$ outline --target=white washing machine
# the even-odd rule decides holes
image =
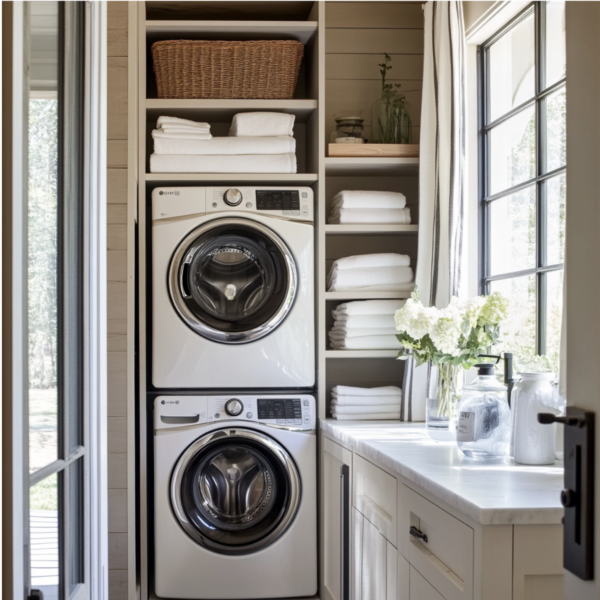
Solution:
[[[160,396],[154,402],[154,582],[156,595],[164,598],[197,599],[238,599],[311,597],[317,593],[317,472],[315,399],[309,395],[244,395],[233,396]]]
[[[224,388],[229,389],[310,388],[315,382],[313,191],[306,187],[263,187],[202,187],[156,188],[152,195],[152,382],[156,388]]]

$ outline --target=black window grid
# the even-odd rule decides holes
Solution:
[[[481,294],[489,294],[492,282],[534,275],[536,279],[536,350],[539,355],[546,354],[548,273],[563,270],[564,263],[548,265],[547,189],[546,182],[556,176],[566,173],[566,163],[560,167],[546,173],[547,141],[546,116],[546,100],[550,95],[566,86],[566,76],[546,88],[546,1],[535,1],[527,7],[478,48],[478,100],[479,190],[479,286]],[[533,14],[534,16],[534,48],[535,92],[534,96],[488,123],[490,111],[489,94],[489,50],[493,44]],[[536,205],[536,264],[533,268],[493,275],[490,268],[491,249],[490,222],[490,206],[494,201],[535,185]],[[493,194],[489,194],[490,168],[490,132],[499,125],[530,107],[534,107],[536,132],[536,172],[534,177]]]

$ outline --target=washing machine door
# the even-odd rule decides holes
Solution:
[[[171,483],[171,501],[175,516],[188,535],[199,544],[215,552],[223,554],[246,554],[257,551],[273,542],[286,531],[298,509],[301,493],[301,481],[293,460],[280,444],[261,432],[239,428],[219,430],[206,435],[195,441],[180,457],[173,472]]]
[[[266,226],[248,219],[224,218],[208,222],[197,228],[184,239],[175,252],[170,267],[168,281],[170,294],[175,308],[186,324],[200,335],[217,342],[232,344],[248,343],[266,336],[282,323],[293,306],[298,284],[297,268],[292,253],[278,235]]]

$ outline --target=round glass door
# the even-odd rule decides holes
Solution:
[[[189,447],[180,458],[175,468],[171,485],[171,499],[175,514],[185,531],[198,543],[216,552],[227,554],[244,554],[256,551],[275,541],[289,526],[298,508],[300,496],[300,478],[294,463],[284,448],[271,438],[259,432],[236,429],[219,431],[202,437]]]
[[[215,341],[226,343],[246,343],[268,335],[283,321],[292,307],[297,287],[297,271],[293,257],[286,245],[274,232],[261,224],[244,219],[220,219],[202,225],[186,237],[176,251],[170,266],[169,287],[174,306],[187,325],[201,335]]]

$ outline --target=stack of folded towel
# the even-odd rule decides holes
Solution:
[[[362,388],[346,386],[334,386],[332,390],[331,413],[333,418],[340,420],[388,420],[392,419],[399,420],[400,416],[401,396],[401,389],[395,386],[390,386],[375,388]]]
[[[213,137],[210,133],[210,125],[173,117],[158,117],[157,128],[152,133],[154,144],[154,152],[150,157],[150,172],[207,173],[296,173],[296,142],[293,136],[294,115],[279,113],[259,113],[241,113],[234,116],[230,131],[229,137]]]
[[[402,194],[397,192],[346,190],[338,193],[332,200],[331,213],[328,220],[329,224],[378,223],[411,224],[410,208],[406,208],[406,197]]]
[[[410,266],[410,256],[391,253],[376,254],[352,256],[339,259],[334,262],[329,273],[327,283],[329,291],[410,291],[414,288],[413,279],[413,272]]]
[[[370,300],[366,301],[357,301],[340,304],[332,313],[334,324],[329,334],[332,349],[358,350],[363,349],[400,349],[400,344],[396,337],[395,314],[404,304],[405,300]]]

